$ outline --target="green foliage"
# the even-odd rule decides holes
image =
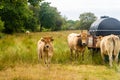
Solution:
[[[71,20],[67,20],[67,18],[61,16],[56,7],[54,7],[50,6],[50,3],[41,1],[45,1],[43,0],[2,0],[0,3],[0,17],[1,15],[0,24],[0,32],[2,31],[6,33],[23,32],[27,30],[34,31],[57,31],[63,29],[61,30],[66,30],[89,29],[90,26],[92,22],[96,20],[96,16],[92,13],[89,12],[87,13],[80,14],[80,20],[75,21]],[[39,2],[43,2],[42,3],[41,3]]]
[[[45,2],[41,4],[40,7],[39,18],[41,26],[40,30],[41,29],[42,31],[42,27],[53,30],[57,30],[61,29],[62,21],[61,15],[60,14],[57,10],[57,8],[53,7],[50,6],[50,3],[46,2]]]
[[[28,0],[29,3],[34,6],[39,6],[39,3],[44,0]]]
[[[31,16],[30,17],[26,19],[24,24],[25,28],[25,29],[33,31],[36,31],[37,30],[38,22],[37,24],[37,19],[35,17]]]
[[[22,2],[18,1],[5,1],[4,3],[4,7],[2,8],[0,12],[1,12],[0,15],[1,13],[1,18],[5,23],[5,27],[4,31],[7,33],[17,32],[21,31],[22,28],[23,30],[24,20],[25,19],[28,17],[26,13],[26,10],[28,13],[28,9],[26,8],[27,4],[27,2],[25,1],[20,1]]]
[[[88,12],[86,13],[80,14],[80,18],[79,16],[80,20],[80,29],[87,29],[88,30],[90,26],[96,19],[96,16],[92,13]]]
[[[75,25],[75,29],[78,29],[76,30],[80,29],[80,21],[78,20],[76,20],[75,23],[74,27]]]
[[[4,28],[4,23],[1,19],[1,16],[0,18],[0,33]]]
[[[65,24],[62,28],[64,30],[74,30],[75,29],[75,25],[76,21],[71,20],[67,20]]]
[[[26,29],[31,29],[33,31],[38,31],[38,26],[40,25],[39,18],[39,13],[40,7],[39,6],[35,6],[29,5],[29,9],[33,12],[33,16],[30,17],[27,24],[25,25],[27,26]]]
[[[73,30],[84,29],[88,30],[92,23],[96,20],[96,16],[92,13],[89,12],[87,13],[80,14],[80,18],[79,16],[80,20],[72,21],[74,20],[68,20],[66,18],[64,22],[66,23],[62,26],[63,31],[64,30]]]
[[[35,18],[37,17],[33,15],[36,15],[34,11],[30,10],[29,6],[28,5],[28,1],[26,0],[15,0],[9,1],[11,0],[4,0],[6,1],[2,1],[2,6],[0,6],[0,12],[1,20],[4,21],[4,32],[7,33],[22,32],[24,32],[25,29],[29,30],[34,31],[36,30],[39,23],[38,22],[38,18]],[[35,4],[36,3],[42,1],[40,0],[36,0]],[[33,2],[30,0],[31,4]]]

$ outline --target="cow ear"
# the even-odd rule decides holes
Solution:
[[[81,37],[81,35],[77,35],[77,37]]]
[[[54,41],[53,37],[52,39],[51,37],[51,41]]]
[[[44,42],[44,38],[40,38],[42,39],[40,40]]]
[[[53,41],[54,41],[53,37],[50,37],[50,40]]]
[[[83,30],[81,30],[81,33],[83,33]]]

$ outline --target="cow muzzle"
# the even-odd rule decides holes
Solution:
[[[49,45],[47,45],[44,47],[48,49],[49,47]]]
[[[87,44],[85,43],[81,44],[84,46],[87,46]]]

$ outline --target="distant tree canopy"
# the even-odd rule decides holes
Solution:
[[[75,29],[75,25],[76,21],[71,20],[67,20],[64,25],[62,29],[65,30],[74,30]]]
[[[6,0],[2,0],[2,2],[0,4],[0,31],[2,31],[6,33],[23,32],[26,30],[37,31],[38,31],[39,28],[39,31],[43,29],[54,30],[61,30],[61,27],[63,23],[64,19],[60,14],[60,12],[58,12],[57,8],[50,6],[50,3],[47,2],[39,3],[44,0]],[[38,26],[41,25],[41,27]],[[3,24],[4,22],[4,26]]]
[[[54,31],[55,30],[60,30],[61,28],[62,22],[62,18],[60,14],[60,12],[58,12],[57,8],[53,7],[50,6],[50,3],[46,2],[42,3],[40,6],[39,19],[41,25],[40,30],[41,32],[43,28],[43,27],[50,30]]]
[[[62,29],[65,30],[74,30],[83,29],[87,29],[88,30],[91,25],[97,18],[93,13],[87,12],[88,13],[84,13],[80,14],[79,20],[73,21],[75,20],[66,20],[66,22],[63,26]]]
[[[39,3],[44,0],[28,0],[29,3],[34,6],[39,6]]]
[[[1,19],[0,17],[0,33],[4,28],[4,23]]]
[[[85,13],[80,14],[79,20],[80,18],[80,24],[79,22],[80,26],[80,29],[89,29],[90,25],[98,18],[92,13],[89,12]]]
[[[10,34],[16,32],[25,32],[26,30],[35,31],[52,31],[63,30],[84,29],[88,29],[90,27],[91,23],[96,20],[96,16],[92,13],[89,12],[87,13],[80,14],[80,20],[75,20],[77,21],[71,20],[67,20],[67,18],[66,17],[62,17],[56,7],[52,7],[49,2],[41,2],[45,0],[2,0],[0,3],[0,32],[8,33]]]
[[[4,21],[4,27],[5,27],[3,31],[6,33],[21,32],[25,30],[25,29],[29,29],[34,31],[35,28],[37,24],[36,25],[37,21],[36,23],[37,20],[33,17],[33,12],[29,9],[27,0],[18,0],[20,1],[16,0],[6,0],[4,1],[3,2],[3,6],[0,10],[0,12],[1,20]]]

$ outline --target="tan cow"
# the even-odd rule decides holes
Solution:
[[[104,60],[104,54],[109,56],[109,64],[112,68],[113,56],[114,54],[116,63],[118,63],[118,59],[119,51],[120,50],[119,47],[120,47],[119,38],[118,36],[111,34],[113,35],[109,35],[104,37],[103,38],[100,43],[100,47],[102,59]]]
[[[86,48],[87,42],[87,33],[82,32],[81,34],[72,33],[68,35],[68,39],[67,39],[70,50],[71,54],[72,57],[73,55],[73,51],[75,51],[75,57],[78,57],[79,55],[78,51],[79,52],[81,52],[81,55],[84,56],[85,46]]]
[[[96,39],[96,48],[100,48],[100,43],[103,37],[104,36],[97,36]]]
[[[27,30],[25,33],[28,35],[29,33],[30,35],[30,31]]]
[[[53,38],[51,37],[44,37],[42,38],[38,41],[38,46],[37,44],[38,50],[38,60],[39,60],[41,59],[39,58],[44,59],[45,64],[47,64],[47,67],[50,62],[53,55],[53,43],[52,45]]]

